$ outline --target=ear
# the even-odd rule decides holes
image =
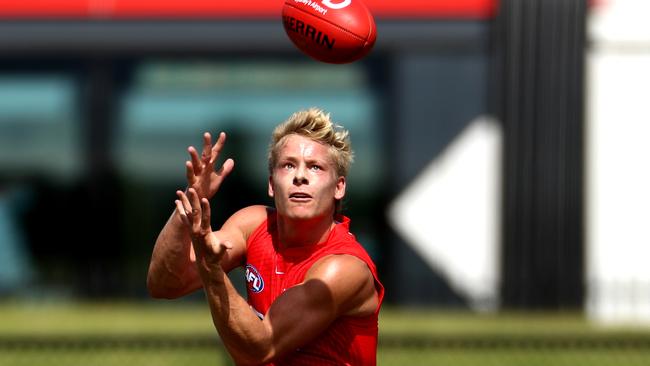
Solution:
[[[346,179],[344,176],[340,176],[337,180],[335,190],[335,194],[334,198],[337,200],[341,200],[345,195],[346,187]]]
[[[273,198],[274,197],[273,182],[273,176],[271,175],[269,176],[268,185],[268,193],[269,197]]]

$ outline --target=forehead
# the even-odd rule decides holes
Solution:
[[[300,157],[316,159],[324,159],[329,160],[329,147],[326,145],[301,135],[292,134],[285,137],[281,143],[279,151],[279,157]]]

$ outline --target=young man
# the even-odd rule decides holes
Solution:
[[[346,175],[353,158],[347,132],[331,122],[329,116],[316,108],[296,113],[274,130],[270,148],[268,193],[275,201],[275,208],[252,206],[241,209],[230,217],[219,230],[213,232],[210,226],[210,200],[235,164],[231,159],[226,160],[218,171],[214,170],[215,162],[225,142],[225,134],[221,133],[213,147],[209,133],[205,133],[202,157],[191,146],[188,150],[192,159],[186,163],[188,186],[187,192],[178,191],[175,211],[162,230],[155,244],[147,280],[152,297],[177,298],[201,288],[205,291],[215,326],[226,348],[236,363],[242,365],[372,365],[376,364],[377,320],[384,293],[373,262],[349,231],[349,220],[338,212],[346,187]],[[226,275],[232,268],[245,265],[248,302],[239,295]]]

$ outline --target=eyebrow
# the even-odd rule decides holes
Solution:
[[[303,160],[308,164],[327,165],[327,159],[322,159],[324,160],[312,158],[308,158]],[[296,162],[303,159],[298,158],[294,155],[290,155],[282,157],[278,158],[278,163],[287,161],[292,162]]]

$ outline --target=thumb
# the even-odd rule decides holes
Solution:
[[[231,242],[226,240],[222,241],[213,236],[210,237],[214,240],[209,240],[208,245],[209,248],[212,254],[215,255],[220,256],[224,254],[226,250],[232,249],[233,247],[232,243]]]

